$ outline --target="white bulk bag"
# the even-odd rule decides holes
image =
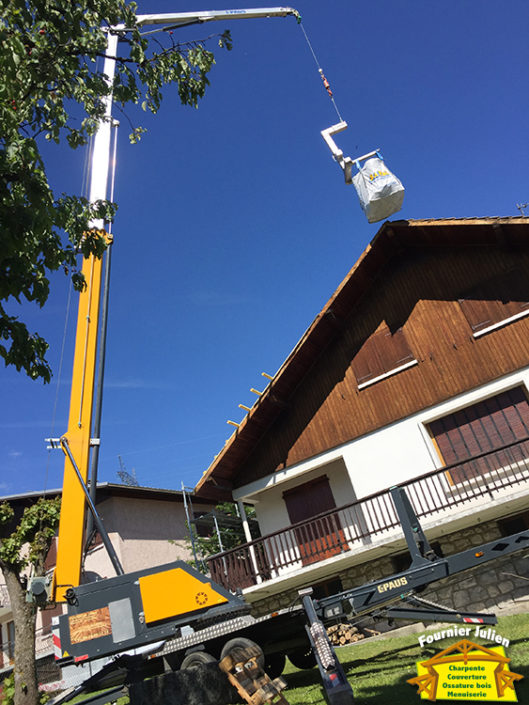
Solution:
[[[382,220],[399,211],[402,206],[404,195],[404,187],[398,178],[388,170],[381,158],[373,157],[366,160],[362,167],[355,161],[359,171],[353,178],[353,184],[357,192],[361,206],[367,217],[368,221],[372,223]]]

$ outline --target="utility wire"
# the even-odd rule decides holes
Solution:
[[[338,117],[340,122],[343,122],[343,119],[338,108],[328,81],[324,74],[314,50],[302,22],[299,23],[299,24],[309,48],[313,57],[324,86],[330,98]]]

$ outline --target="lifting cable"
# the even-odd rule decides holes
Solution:
[[[342,118],[333,95],[329,82],[324,74],[314,50],[302,22],[300,20],[299,25],[300,26],[308,46],[311,52],[324,86],[330,98],[338,117],[340,122],[343,122],[343,118]]]

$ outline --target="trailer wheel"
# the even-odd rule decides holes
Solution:
[[[299,669],[303,670],[313,668],[316,664],[316,659],[312,651],[313,650],[299,650],[288,654],[289,659],[294,666]]]
[[[286,655],[279,653],[275,653],[271,654],[266,654],[265,659],[264,671],[269,675],[272,680],[278,677],[282,674],[285,667],[286,659]]]
[[[232,650],[240,648],[241,649],[245,649],[249,647],[257,647],[261,653],[259,657],[257,657],[257,662],[260,668],[264,670],[265,664],[265,657],[260,646],[254,642],[244,637],[236,637],[236,638],[229,640],[224,646],[222,650],[220,660],[221,660],[230,654]]]
[[[180,669],[181,670],[196,668],[205,664],[211,663],[215,663],[218,661],[212,655],[206,652],[202,651],[197,651],[189,653],[185,656],[181,664]]]

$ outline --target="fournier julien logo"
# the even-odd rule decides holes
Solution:
[[[475,700],[501,702],[518,702],[515,690],[514,683],[524,677],[509,670],[508,666],[510,659],[505,656],[505,650],[503,646],[488,648],[463,639],[427,660],[417,663],[417,677],[407,680],[412,685],[417,685],[421,699],[432,701],[440,700],[465,701]]]

